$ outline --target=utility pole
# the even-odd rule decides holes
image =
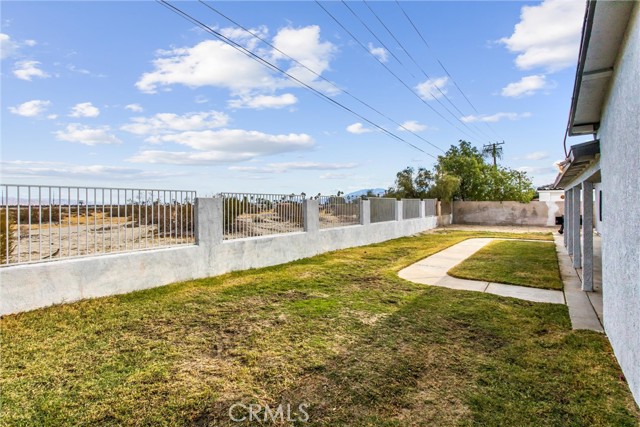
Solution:
[[[505,145],[504,141],[500,143],[494,143],[483,145],[482,153],[486,156],[491,156],[493,159],[494,168],[497,168],[497,163],[496,159],[502,157],[502,147],[498,147],[501,145]]]

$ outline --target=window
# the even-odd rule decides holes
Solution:
[[[599,217],[599,221],[602,222],[602,209],[603,205],[602,198],[602,192],[603,191],[599,190],[598,201],[599,199],[599,207],[598,211]]]

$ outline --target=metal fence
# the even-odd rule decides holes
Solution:
[[[370,222],[373,223],[389,221],[392,221],[396,219],[396,199],[392,198],[370,198]]]
[[[324,229],[336,227],[360,224],[360,199],[348,200],[344,197],[340,196],[317,196],[319,208],[319,228]]]
[[[283,194],[233,193],[221,193],[217,196],[223,198],[223,236],[225,240],[304,231],[304,220],[303,203],[306,195]]]
[[[402,199],[402,208],[403,212],[402,219],[412,219],[420,217],[420,209],[421,199]]]
[[[196,196],[196,191],[78,187],[16,185],[2,184],[0,211],[0,265],[4,266],[30,262],[46,261],[72,257],[140,250],[177,245],[195,243],[195,219],[194,204]]]

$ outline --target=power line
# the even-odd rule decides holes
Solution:
[[[374,107],[352,94],[347,90],[340,87],[335,83],[296,59],[287,54],[259,35],[250,30],[212,6],[208,4],[203,0],[199,0],[203,5],[246,32],[267,45],[276,51],[307,70],[319,78],[325,81],[340,91],[376,113],[400,127],[402,129],[412,134],[423,141],[442,152],[444,152],[444,150],[413,131],[407,128],[402,124],[391,118]]]
[[[464,92],[460,87],[444,65],[433,51],[422,34],[413,21],[399,2],[398,0],[394,0],[400,9],[405,17],[411,25],[427,48],[431,53],[434,57],[440,66],[447,75],[451,79],[455,86],[462,95],[467,102],[476,113],[480,114],[477,109]],[[486,122],[484,122],[489,129],[497,136],[499,136],[495,129]]]
[[[385,44],[375,33],[355,12],[344,0],[340,0],[343,4],[358,20],[369,32],[396,61],[414,78],[415,77],[411,72],[399,58],[394,54],[392,50],[388,48]]]
[[[415,78],[407,66],[395,56],[392,50],[388,48],[376,34],[367,24],[345,0],[341,0],[342,3],[349,11],[369,32],[399,63],[411,77]],[[454,114],[440,101],[439,97],[433,94],[433,92],[429,91],[429,95],[457,121],[470,131],[473,131],[467,124],[462,121]],[[367,52],[378,60],[381,64],[383,62],[369,50],[367,48]],[[438,86],[434,85],[443,96],[444,94]],[[411,89],[412,93],[415,90]]]
[[[367,47],[349,30],[330,12],[317,0],[314,2],[330,17],[350,36],[356,41],[359,46],[363,49],[377,61],[406,88],[413,94],[423,103],[436,114],[449,124],[464,134],[472,138],[473,137],[453,123],[428,103],[405,82],[385,64],[381,60],[371,53]]]
[[[389,131],[339,102],[331,98],[304,82],[290,74],[234,41],[223,35],[179,8],[169,3],[165,0],[155,0],[159,3],[190,22],[198,26],[238,51],[266,66],[287,76],[287,77],[310,90],[318,96],[360,118],[389,136],[404,143],[425,154],[437,159],[437,157],[427,152],[399,136]]]
[[[491,156],[493,159],[494,168],[497,168],[497,163],[496,158],[502,158],[503,148],[498,146],[506,144],[503,142],[501,143],[494,143],[483,145],[482,153],[486,156]]]
[[[405,48],[403,44],[395,35],[374,10],[369,4],[366,0],[363,0],[363,2],[367,7],[373,15],[386,31],[394,40],[414,64],[422,73],[428,80],[433,80],[426,72],[422,66],[418,63],[410,52]],[[444,97],[449,103],[461,116],[465,116],[466,114],[462,112],[452,100],[446,94],[438,85],[434,85],[442,97]],[[488,135],[476,127],[477,131],[481,133],[485,137],[490,138]]]
[[[349,5],[343,0],[340,1],[372,35],[375,38],[398,60],[402,66],[411,76],[415,78],[402,61],[399,61],[391,51],[384,45],[373,31],[369,27]],[[448,113],[456,120],[471,132],[471,128],[467,124],[463,122],[454,114],[440,101],[439,97],[435,96],[430,90],[429,95]],[[421,101],[427,105],[429,105],[425,100],[403,81],[401,82],[416,95],[418,96]],[[381,64],[384,63],[368,49],[364,49],[372,56]],[[394,74],[398,79],[400,78]],[[472,135],[466,134],[470,137]],[[442,94],[442,92],[438,87],[438,91],[439,89]]]

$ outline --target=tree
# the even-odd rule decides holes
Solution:
[[[385,196],[401,198],[427,198],[432,197],[444,200],[458,199],[480,201],[511,201],[529,202],[533,197],[535,193],[530,179],[526,173],[486,163],[482,152],[468,142],[461,140],[457,146],[452,146],[444,155],[438,156],[438,161],[433,172],[421,167],[414,177],[414,169],[409,167],[397,173],[394,187],[389,188]]]
[[[454,195],[459,188],[461,181],[459,177],[452,175],[445,174],[441,174],[436,176],[435,184],[433,185],[428,194],[429,198],[434,198],[438,199],[442,201],[451,201]]]
[[[459,189],[455,192],[454,197],[464,200],[481,200],[483,193],[487,192],[486,185],[486,171],[487,167],[482,154],[477,148],[472,146],[468,141],[459,140],[459,146],[452,146],[444,155],[438,156],[438,162],[436,166],[436,170],[437,174],[457,176],[460,180]]]
[[[421,167],[416,172],[413,167],[408,167],[396,174],[395,186],[389,188],[385,193],[385,197],[402,198],[427,198],[428,192],[434,181],[434,177],[431,171]]]
[[[502,168],[492,169],[487,171],[488,185],[488,193],[484,196],[484,200],[505,201],[512,201],[529,202],[535,196],[535,191],[532,186],[532,183],[526,173],[508,168]]]

